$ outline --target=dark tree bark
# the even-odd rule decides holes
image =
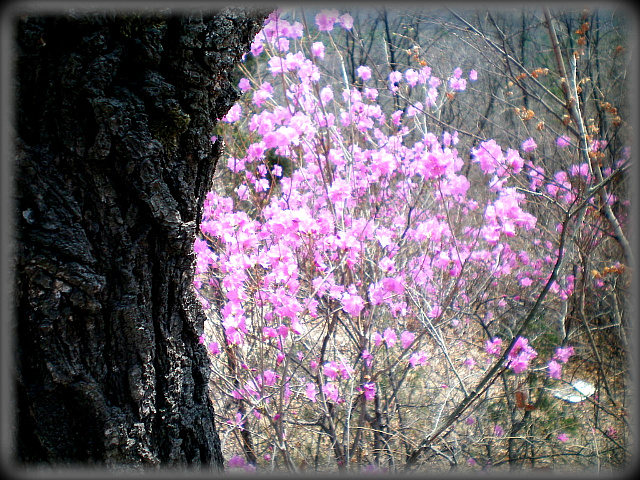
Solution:
[[[246,50],[268,12],[247,8],[226,8],[216,12],[185,14],[106,14],[24,15],[16,20],[17,128],[15,183],[16,247],[16,317],[17,424],[16,453],[19,464],[32,463],[148,467],[206,467],[222,470],[223,460],[207,389],[209,368],[205,347],[198,342],[205,318],[192,290],[193,242],[221,147],[209,141],[217,118],[222,117],[239,95],[230,82],[231,69]]]

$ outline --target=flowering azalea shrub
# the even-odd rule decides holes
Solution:
[[[359,65],[356,85],[340,72],[340,54],[332,35],[354,29],[352,16],[323,9],[307,27],[273,12],[247,54],[261,62],[237,83],[243,96],[221,120],[226,147],[217,189],[207,194],[196,251],[196,290],[211,320],[201,338],[213,358],[212,396],[222,419],[225,445],[237,440],[229,468],[301,470],[313,460],[315,468],[401,470],[428,435],[456,437],[457,451],[439,456],[438,462],[465,464],[474,470],[499,458],[482,459],[483,448],[506,449],[508,428],[515,434],[513,414],[528,415],[535,409],[545,417],[539,439],[558,451],[572,442],[552,411],[565,407],[546,392],[553,385],[570,381],[563,372],[579,348],[569,344],[560,310],[576,287],[576,271],[566,266],[567,246],[577,234],[594,246],[607,234],[590,188],[595,182],[589,163],[578,163],[553,173],[529,157],[538,148],[534,138],[524,139],[520,146],[503,146],[491,138],[459,152],[459,132],[428,127],[427,117],[435,115],[454,95],[463,95],[479,77],[477,70],[464,71],[454,66],[442,79],[426,64],[384,75],[375,66]],[[566,134],[557,138],[558,149],[569,148],[577,141]],[[330,60],[340,73],[326,75]],[[406,101],[406,108],[395,109],[397,97]],[[606,287],[601,276],[592,288]],[[470,164],[474,179],[462,172]],[[594,140],[591,151],[604,147]]]

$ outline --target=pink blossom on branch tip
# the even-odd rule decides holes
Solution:
[[[338,19],[339,15],[338,11],[334,9],[322,9],[315,17],[315,21],[317,26],[320,31],[324,31],[329,32],[333,30],[335,24]]]
[[[536,149],[537,145],[533,138],[528,138],[521,144],[521,148],[526,152],[530,152]]]
[[[326,397],[334,402],[338,402],[339,398],[339,393],[338,388],[335,383],[330,382],[323,385],[323,386],[322,390]]]
[[[346,292],[343,295],[341,302],[344,310],[351,315],[355,317],[359,316],[365,305],[363,299],[359,295],[355,294],[350,294]]]
[[[508,362],[507,365],[514,373],[519,374],[525,372],[529,367],[529,362],[539,354],[528,344],[528,340],[523,337],[517,337],[516,341],[514,344],[507,357]]]
[[[411,367],[415,368],[418,366],[426,364],[428,358],[425,352],[420,351],[416,352],[415,352],[410,356],[408,361],[411,366]]]
[[[557,347],[554,354],[553,358],[561,363],[566,363],[569,359],[575,352],[572,346],[566,347]]]
[[[485,350],[488,354],[496,356],[500,356],[500,348],[502,344],[502,339],[498,337],[495,337],[491,340],[487,340],[485,344]]]
[[[251,88],[250,81],[246,78],[241,78],[238,84],[238,88],[244,93],[250,89]]]
[[[383,337],[386,344],[389,348],[393,347],[397,341],[397,337],[396,333],[392,328],[388,327],[384,332]]]
[[[563,136],[559,136],[556,140],[556,144],[558,148],[563,148],[567,147],[570,143],[570,139],[571,138],[566,135],[561,135]]]
[[[319,42],[314,42],[311,47],[312,54],[317,57],[321,59],[323,59],[325,55],[325,46],[322,42],[318,41]]]
[[[219,344],[216,342],[210,342],[208,346],[209,352],[213,355],[218,355],[221,351]]]
[[[317,392],[317,388],[315,384],[313,383],[307,383],[305,390],[305,394],[307,398],[311,401],[315,403],[316,401]]]
[[[356,69],[357,75],[363,80],[361,81],[365,82],[371,78],[371,68],[366,66],[360,66]]]
[[[371,401],[375,398],[376,392],[376,384],[372,382],[364,383],[362,387],[364,396],[366,401]]]
[[[407,349],[413,342],[416,336],[415,333],[406,330],[401,333],[400,339],[402,344],[403,349]]]
[[[349,13],[341,14],[338,18],[338,22],[342,24],[343,28],[347,30],[351,30],[353,26],[354,19],[353,18]]]
[[[228,462],[228,467],[231,468],[243,468],[246,464],[244,458],[238,455],[234,455],[236,456],[231,457]]]

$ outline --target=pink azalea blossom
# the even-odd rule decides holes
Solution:
[[[521,170],[524,164],[524,159],[521,158],[517,150],[513,149],[508,149],[505,156],[505,164],[513,173],[518,174]]]
[[[425,352],[420,351],[414,353],[410,356],[408,361],[410,365],[414,368],[418,366],[426,364],[428,358]]]
[[[369,382],[362,385],[364,396],[367,401],[370,401],[374,399],[376,392],[376,387],[375,383],[371,382]]]
[[[341,376],[343,379],[347,379],[351,378],[354,372],[354,369],[347,363],[346,363],[342,360],[340,365],[338,366]]]
[[[527,287],[533,284],[533,281],[528,277],[522,277],[519,282],[523,287]]]
[[[402,73],[398,71],[395,70],[391,72],[390,73],[388,77],[389,85],[389,90],[394,93],[398,90],[398,85],[399,83],[402,79]]]
[[[306,387],[305,392],[306,397],[311,401],[315,403],[317,394],[317,389],[315,384],[310,382],[311,383],[307,383]]]
[[[423,111],[423,104],[420,102],[416,102],[416,103],[407,107],[407,117],[413,117],[417,115],[421,112]]]
[[[277,374],[274,371],[270,370],[265,370],[262,375],[263,381],[264,381],[264,385],[268,386],[272,386],[274,385],[277,378]]]
[[[385,342],[389,348],[393,347],[397,341],[397,336],[395,332],[392,328],[388,327],[384,332],[383,337]]]
[[[229,110],[225,116],[221,119],[222,121],[227,123],[231,123],[235,122],[239,120],[242,112],[242,108],[240,104],[234,104]]]
[[[238,84],[238,88],[244,93],[247,91],[251,88],[249,80],[246,78],[241,78]]]
[[[263,327],[263,336],[266,338],[274,338],[278,336],[278,333],[276,329],[272,327]]]
[[[315,20],[317,26],[320,31],[324,31],[329,32],[333,30],[335,22],[338,20],[339,12],[334,9],[323,9],[316,15]]]
[[[277,39],[276,46],[277,50],[281,52],[288,52],[289,48],[289,41],[287,38],[281,37]]]
[[[515,372],[513,373],[519,374],[525,371],[529,368],[529,362],[537,356],[537,352],[528,344],[528,340],[523,337],[518,337],[513,347],[510,351],[507,358],[509,368]]]
[[[368,87],[364,89],[364,94],[365,98],[369,100],[374,101],[377,99],[379,93],[377,89],[373,88],[368,88]],[[382,118],[382,115],[379,117],[377,118]]]
[[[403,114],[403,111],[401,110],[396,110],[392,115],[392,121],[394,125],[399,126],[401,122],[401,118]]]
[[[415,338],[415,333],[406,330],[401,333],[400,339],[402,344],[403,349],[407,349],[411,345]]]
[[[522,143],[521,148],[526,152],[530,152],[536,149],[537,145],[533,138],[528,138]]]
[[[291,25],[290,33],[289,34],[289,38],[295,39],[296,38],[301,38],[303,35],[304,26],[299,22],[297,21]]]
[[[228,467],[231,468],[240,468],[244,467],[246,462],[245,462],[244,458],[238,455],[235,455],[229,459],[228,463]]]
[[[561,135],[563,136],[559,136],[556,140],[556,144],[558,148],[564,148],[570,145],[570,139],[571,138],[566,135]]]
[[[480,163],[481,168],[485,174],[492,174],[496,169],[503,156],[501,147],[492,139],[487,141],[481,142],[477,148],[472,149],[471,153],[475,161]]]
[[[277,330],[277,334],[283,338],[286,338],[288,334],[289,330],[289,329],[286,325],[282,324],[278,326]]]
[[[574,349],[571,345],[567,347],[557,347],[555,351],[553,358],[558,361],[562,363],[566,363],[569,359],[575,352],[574,353]]]
[[[428,317],[433,318],[438,318],[442,313],[442,308],[441,306],[436,304],[437,305],[433,305],[427,314]]]
[[[262,53],[264,48],[263,43],[263,38],[265,37],[260,38],[257,35],[251,45],[250,50],[253,56],[257,57]]]
[[[333,91],[331,87],[332,86],[326,86],[321,90],[320,95],[320,99],[321,101],[323,106],[325,106],[334,98]]]
[[[588,164],[567,166],[566,171],[547,170],[520,155],[538,149],[533,137],[502,146],[490,138],[470,150],[474,164],[468,165],[469,149],[460,152],[457,132],[430,133],[421,129],[426,116],[439,113],[441,93],[463,90],[478,78],[478,71],[456,68],[448,78],[435,77],[428,66],[403,69],[374,80],[372,68],[355,63],[358,85],[343,86],[340,69],[325,77],[318,67],[342,33],[326,35],[338,25],[347,30],[354,28],[352,15],[327,8],[317,14],[306,41],[290,41],[304,35],[301,22],[289,23],[278,12],[271,14],[250,48],[255,56],[268,49],[263,67],[237,83],[237,88],[247,95],[224,116],[222,128],[228,143],[240,129],[239,146],[230,145],[221,162],[232,181],[227,195],[208,193],[199,230],[204,235],[193,244],[199,301],[206,305],[210,285],[221,302],[222,327],[232,345],[246,345],[246,351],[259,351],[261,346],[273,353],[259,369],[247,359],[238,371],[241,386],[228,395],[274,406],[276,393],[293,400],[293,387],[312,409],[318,398],[343,403],[339,389],[344,385],[345,395],[362,394],[362,400],[376,400],[377,384],[357,379],[361,373],[346,362],[362,359],[366,372],[376,379],[374,367],[394,366],[388,374],[429,364],[426,351],[414,351],[417,334],[403,329],[406,319],[423,315],[462,334],[468,319],[445,317],[475,303],[489,302],[482,317],[491,330],[513,302],[524,301],[533,286],[542,286],[558,253],[556,220],[543,218],[550,236],[547,244],[534,229],[537,223],[521,187],[552,196],[561,204],[580,202],[592,181]],[[341,322],[360,315],[366,324],[364,344],[350,344],[341,327],[328,336],[329,344],[301,341],[300,336],[318,322],[306,323],[309,318],[337,314]],[[499,337],[484,341],[485,360],[506,356],[506,367],[518,374],[528,371],[538,354],[524,337],[517,338],[508,353]],[[563,366],[575,351],[560,346],[541,368],[552,378],[561,378]],[[551,285],[549,301],[567,300],[576,280],[565,274]],[[301,370],[287,370],[291,378],[277,376],[278,367],[295,358],[314,378],[310,383]],[[386,84],[392,93],[407,96],[399,110],[373,87]],[[472,370],[479,364],[478,352],[467,350],[455,362]],[[443,291],[453,280],[460,290],[450,305],[443,304]],[[202,335],[199,340],[215,356],[225,348]],[[291,168],[271,164],[272,154],[292,161]],[[230,467],[254,468],[240,458],[228,462]],[[488,434],[505,435],[500,425],[489,423]],[[432,377],[434,384],[454,389],[447,379]],[[558,149],[570,145],[569,135],[556,139]],[[481,417],[467,417],[466,425],[482,425]],[[590,148],[601,150],[606,142],[595,139]],[[285,403],[288,412],[296,417],[295,406]],[[463,347],[462,339],[453,339],[452,346]],[[417,376],[434,374],[427,368]],[[462,102],[474,101],[460,93]],[[595,242],[603,234],[594,230]],[[486,285],[477,293],[475,285]],[[392,350],[398,342],[403,350]]]
[[[364,308],[365,304],[363,299],[358,295],[344,292],[341,302],[344,310],[352,316],[357,317]]]
[[[324,375],[325,375],[331,379],[334,380],[336,379],[339,373],[338,367],[336,363],[334,362],[328,362],[324,364],[323,371]]]
[[[364,351],[363,349],[362,355],[361,355],[364,360],[366,366],[369,367],[371,366],[374,356],[366,349]]]
[[[291,331],[292,331],[297,335],[301,335],[305,333],[306,333],[307,329],[304,324],[300,322],[299,318],[295,317],[291,319]]]
[[[272,75],[275,76],[285,73],[287,70],[287,63],[285,62],[285,58],[278,56],[273,56],[268,62],[269,70]]]
[[[272,96],[273,90],[272,85],[268,82],[263,82],[259,88],[259,89],[255,91],[252,98],[252,102],[258,107],[262,106],[264,102]]]
[[[466,84],[467,84],[466,80],[461,78],[452,77],[450,78],[449,79],[449,85],[452,90],[457,91],[464,91],[466,88]]]
[[[339,397],[339,393],[338,388],[335,383],[330,382],[325,384],[322,389],[325,396],[334,402],[338,402]]]
[[[502,343],[502,339],[498,337],[495,337],[491,340],[487,340],[485,344],[485,350],[488,354],[498,356],[500,355],[500,348]]]
[[[240,392],[237,390],[233,390],[231,393],[231,395],[234,399],[239,400],[240,400],[244,399],[244,395]]]
[[[284,132],[279,129],[279,130],[272,132],[267,133],[264,137],[264,141],[266,148],[273,148],[290,145],[290,140]]]
[[[352,29],[354,20],[353,21],[353,17],[348,13],[343,14],[338,17],[338,22],[341,23],[344,29],[348,30]]]
[[[548,369],[548,373],[550,377],[556,379],[560,379],[562,374],[562,368],[561,364],[554,360],[551,360],[547,365]]]
[[[392,273],[395,269],[395,264],[394,260],[393,260],[387,256],[381,259],[378,263],[378,265],[381,269],[387,273]]]
[[[210,342],[208,346],[208,348],[210,352],[212,355],[216,355],[220,353],[221,352],[219,344],[216,342]]]
[[[365,82],[371,78],[371,68],[366,66],[359,66],[356,70],[358,76]]]
[[[404,74],[406,80],[408,85],[412,87],[415,87],[418,82],[419,78],[419,76],[418,72],[411,68],[409,68]]]
[[[311,47],[312,54],[317,57],[321,59],[323,59],[325,55],[325,46],[322,42],[318,41],[319,42],[314,42]]]

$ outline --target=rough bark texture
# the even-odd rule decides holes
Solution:
[[[17,20],[17,56],[16,237],[17,424],[16,454],[20,463],[119,465],[138,467],[199,466],[222,469],[223,461],[207,389],[209,369],[205,348],[197,340],[203,329],[204,314],[192,291],[192,245],[221,146],[209,141],[217,118],[222,117],[238,96],[229,79],[231,70],[249,46],[267,12],[243,8],[229,8],[208,14],[67,14],[63,16],[23,16]]]

